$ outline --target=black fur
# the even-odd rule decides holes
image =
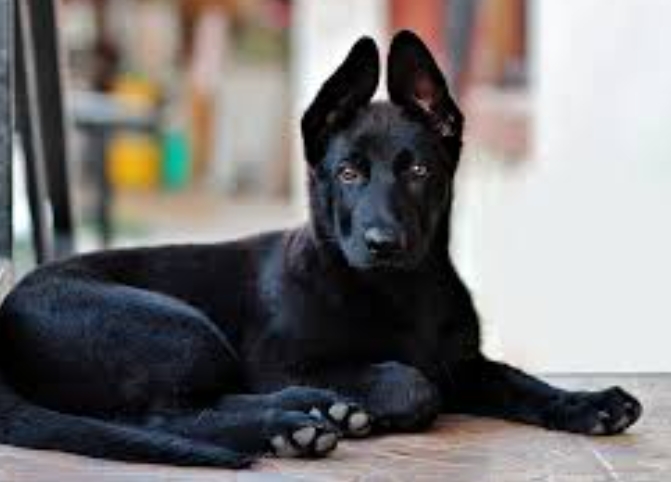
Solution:
[[[640,403],[620,389],[576,393],[554,388],[514,368],[487,359],[481,354],[478,319],[469,294],[454,268],[448,252],[453,179],[460,153],[463,117],[429,51],[413,33],[403,31],[395,36],[388,57],[388,86],[391,102],[370,103],[379,75],[378,51],[372,39],[360,39],[305,113],[302,128],[308,167],[311,209],[309,222],[301,228],[216,245],[181,246],[102,252],[51,264],[30,274],[10,293],[0,312],[0,350],[4,380],[0,380],[0,442],[27,447],[64,450],[97,457],[190,465],[243,466],[260,453],[316,457],[331,451],[340,435],[360,437],[371,432],[417,430],[430,424],[439,412],[458,411],[500,417],[578,433],[608,434],[621,432],[640,417]]]

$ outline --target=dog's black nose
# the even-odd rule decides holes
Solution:
[[[403,249],[403,240],[401,235],[393,230],[385,228],[374,227],[367,229],[364,233],[364,240],[369,251],[374,256],[382,258],[390,257],[399,252]]]

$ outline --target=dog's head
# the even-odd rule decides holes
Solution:
[[[389,49],[387,84],[390,102],[371,102],[379,77],[379,55],[374,40],[364,37],[355,44],[342,64],[324,84],[302,118],[302,131],[305,151],[309,166],[310,197],[313,223],[322,240],[335,246],[351,267],[362,270],[377,269],[411,269],[419,265],[439,243],[442,250],[447,250],[447,234],[453,175],[460,155],[463,117],[448,91],[445,80],[428,49],[415,34],[403,30],[395,36]]]

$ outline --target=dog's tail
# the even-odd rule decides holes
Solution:
[[[250,457],[207,443],[194,441],[164,432],[110,422],[92,418],[61,413],[33,404],[19,396],[0,375],[0,443],[25,448],[63,451],[86,456],[132,462],[157,463],[186,466],[213,466],[231,468],[242,468],[252,463]]]

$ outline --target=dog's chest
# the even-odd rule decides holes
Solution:
[[[303,341],[318,341],[318,347],[306,347],[306,351],[328,360],[357,360],[367,362],[376,362],[392,360],[402,361],[418,365],[428,365],[438,355],[442,338],[441,333],[448,318],[448,307],[445,296],[437,289],[413,290],[399,289],[391,293],[383,291],[344,291],[337,295],[332,294],[313,298],[308,302],[302,303],[303,313],[295,325],[295,331]]]
[[[339,278],[319,271],[283,278],[281,283],[265,283],[268,288],[261,292],[258,305],[264,307],[243,351],[243,357],[266,366],[274,366],[278,371],[348,364],[375,363],[393,360],[410,364],[429,372],[436,372],[444,361],[463,357],[464,345],[477,346],[477,338],[470,335],[471,322],[463,322],[464,290],[460,290],[459,280],[441,273],[391,279],[357,280]]]

